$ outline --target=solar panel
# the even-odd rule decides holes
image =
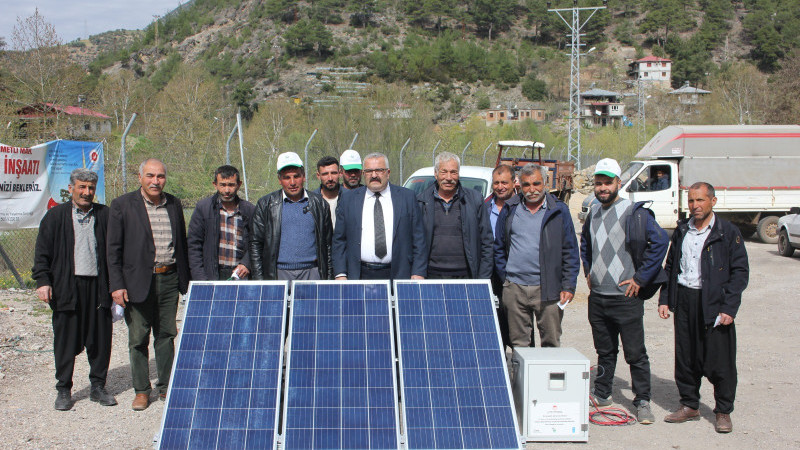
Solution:
[[[316,448],[398,449],[399,438],[396,378],[393,351],[393,335],[388,282],[294,282],[291,308],[289,350],[284,408],[283,449]]]
[[[165,408],[159,442],[160,449],[215,448],[276,448],[277,415],[282,362],[282,338],[284,331],[287,282],[260,282],[191,283]]]
[[[520,449],[520,443],[504,353],[501,343],[496,315],[488,281],[396,281],[395,286],[399,340],[403,416],[407,448],[412,449],[432,448],[453,449],[479,448],[492,449]]]

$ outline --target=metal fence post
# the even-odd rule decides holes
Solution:
[[[315,128],[307,142],[304,149],[304,164],[307,171],[308,165],[308,150],[311,142],[315,136],[318,130]]]
[[[121,155],[122,175],[123,193],[127,193],[127,168],[126,145],[126,138],[129,132],[131,127],[137,116],[137,114],[133,113],[130,120],[127,125],[123,133],[121,140]]]
[[[240,108],[237,112],[237,127],[238,131],[240,152],[242,164],[242,172],[245,190],[245,199],[249,201],[249,197],[248,186],[245,163],[243,144],[243,134],[241,124],[241,113]]]
[[[226,164],[229,165],[231,164],[230,155],[230,144],[232,139],[238,128],[238,122],[233,128],[227,140],[226,147]]]
[[[403,158],[404,152],[406,148],[410,142],[410,138],[408,138],[404,145],[402,147],[400,151],[400,183],[403,183],[404,180],[403,175]]]
[[[467,149],[471,146],[471,141],[469,141],[467,145],[464,148],[462,152],[461,159],[461,163],[464,164],[465,157]]]
[[[483,153],[482,164],[482,166],[485,166],[486,160],[486,154],[493,143],[491,141],[487,146]]]

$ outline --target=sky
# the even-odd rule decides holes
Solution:
[[[153,21],[153,15],[163,15],[187,0],[0,0],[0,36],[4,37],[8,47],[12,46],[11,38],[12,30],[17,22],[17,17],[24,18],[31,16],[37,7],[46,21],[53,24],[61,40],[66,43],[79,38],[84,39],[91,35],[118,29],[142,29]]]

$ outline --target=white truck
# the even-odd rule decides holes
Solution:
[[[669,230],[674,229],[678,220],[688,216],[687,195],[689,186],[698,181],[708,182],[715,187],[717,200],[714,212],[739,226],[746,237],[756,233],[764,243],[776,243],[778,239],[778,219],[800,203],[800,125],[788,125],[748,126],[744,125],[670,126],[657,133],[637,154],[622,173],[620,195],[635,201],[649,201],[660,226]],[[584,202],[580,218],[584,220],[593,197]]]

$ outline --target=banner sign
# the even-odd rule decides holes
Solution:
[[[0,144],[0,154],[3,160],[3,169],[0,173],[0,230],[9,230],[23,228],[36,228],[47,210],[60,203],[71,201],[68,188],[70,172],[76,168],[84,167],[97,173],[99,177],[95,201],[105,204],[103,143],[58,140],[28,148],[7,146]]]

